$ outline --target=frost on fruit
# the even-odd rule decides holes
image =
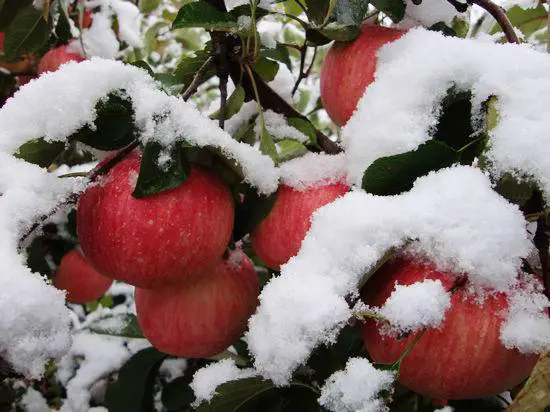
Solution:
[[[411,151],[431,138],[429,132],[436,125],[439,103],[453,85],[459,90],[471,90],[474,114],[479,114],[483,103],[491,96],[496,96],[499,116],[498,125],[490,131],[490,147],[486,156],[491,164],[491,172],[497,177],[506,172],[511,172],[519,176],[532,176],[540,185],[546,196],[550,196],[550,144],[544,140],[550,138],[550,122],[540,109],[550,107],[550,58],[547,54],[538,52],[524,45],[483,43],[478,41],[444,36],[438,33],[415,28],[399,39],[380,49],[375,80],[365,91],[356,111],[343,130],[343,141],[350,166],[349,180],[358,185],[366,168],[378,158]]]
[[[347,174],[346,159],[344,154],[330,155],[322,153],[314,153],[310,152],[303,156],[283,163],[280,167],[280,178],[282,183],[296,190],[302,191],[326,185],[341,183],[345,183]]]
[[[393,372],[376,369],[367,359],[361,358],[350,358],[346,365],[345,370],[336,372],[329,377],[321,389],[321,395],[318,403],[333,412],[378,412],[389,410],[385,407],[384,400],[380,399],[381,392],[391,392],[394,381],[396,376]]]
[[[463,166],[440,170],[417,180],[412,190],[399,196],[379,197],[359,191],[352,192],[317,211],[313,219],[311,228],[303,242],[299,253],[281,268],[281,276],[273,278],[261,292],[259,309],[250,319],[247,337],[250,350],[255,359],[255,367],[264,377],[272,379],[278,385],[287,384],[296,368],[307,360],[313,349],[323,343],[331,343],[353,313],[346,301],[346,297],[357,293],[357,286],[364,274],[369,272],[389,249],[409,243],[408,249],[432,260],[442,269],[448,268],[457,273],[468,273],[470,282],[474,287],[507,290],[515,284],[521,257],[526,255],[531,248],[521,212],[492,190],[490,180],[479,170]],[[396,322],[406,322],[406,318],[396,318]],[[439,308],[444,311],[444,300]]]
[[[64,293],[46,284],[45,280],[30,271],[24,264],[24,256],[17,251],[19,238],[38,217],[56,208],[69,194],[83,190],[83,185],[75,183],[72,179],[61,179],[36,166],[14,158],[12,154],[26,141],[42,136],[48,141],[63,141],[81,127],[94,121],[96,103],[111,91],[123,89],[132,98],[135,114],[135,122],[141,130],[141,140],[155,139],[166,145],[181,137],[198,146],[215,146],[240,163],[247,181],[262,193],[269,193],[276,190],[278,183],[278,172],[271,159],[246,144],[236,142],[212,121],[205,118],[192,106],[159,90],[153,80],[143,70],[117,62],[95,58],[90,61],[66,64],[58,71],[46,74],[24,86],[0,110],[0,216],[0,251],[4,269],[0,274],[0,356],[7,361],[19,372],[27,376],[37,378],[43,373],[46,361],[63,355],[70,348],[69,311],[64,307]],[[153,114],[166,114],[162,123],[158,124],[153,121]]]

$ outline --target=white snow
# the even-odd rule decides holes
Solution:
[[[400,39],[385,46],[379,51],[376,81],[366,89],[355,113],[343,130],[342,139],[350,164],[349,180],[359,185],[364,171],[377,158],[414,150],[422,143],[430,139],[429,130],[436,125],[437,106],[449,88],[455,84],[459,90],[472,90],[474,107],[477,114],[483,102],[493,95],[497,96],[500,119],[497,127],[490,132],[491,146],[487,154],[492,165],[491,172],[497,176],[507,171],[533,176],[540,184],[546,195],[550,194],[550,144],[543,143],[550,135],[550,123],[540,107],[550,107],[550,57],[523,45],[494,44],[442,36],[441,34],[421,29],[414,29]]]
[[[422,282],[414,283],[410,285],[400,285],[396,284],[394,290],[379,311],[379,314],[389,321],[392,333],[403,334],[415,331],[421,328],[428,327],[436,328],[440,326],[444,318],[446,311],[451,307],[451,294],[445,290],[440,280],[435,280],[427,279]]]
[[[26,392],[21,399],[20,404],[26,412],[50,412],[51,410],[48,405],[42,394],[33,388],[29,387]]]
[[[271,110],[266,110],[264,113],[265,126],[270,135],[276,140],[291,139],[304,143],[308,142],[309,138],[297,129],[287,124],[287,122],[284,116]],[[258,116],[254,130],[257,136],[260,136],[261,128],[261,118]]]
[[[358,284],[364,273],[368,272],[390,248],[400,246],[409,240],[415,240],[408,249],[421,253],[443,270],[452,268],[455,273],[468,273],[470,283],[478,287],[491,287],[502,291],[515,284],[521,257],[527,255],[531,247],[521,213],[492,190],[489,178],[477,169],[466,167],[453,167],[436,172],[417,180],[412,190],[399,196],[378,197],[359,191],[352,192],[317,211],[313,218],[311,228],[303,242],[298,255],[281,268],[281,276],[271,279],[260,295],[260,305],[249,321],[248,343],[255,360],[255,368],[265,377],[272,379],[278,385],[287,384],[295,368],[307,359],[314,348],[320,344],[332,342],[353,313],[345,299],[347,295],[356,293]]]
[[[417,25],[421,25],[429,27],[438,22],[443,22],[450,25],[455,17],[460,17],[467,18],[467,13],[461,13],[457,12],[456,8],[447,1],[433,0],[423,0],[420,5],[415,5],[412,0],[405,0],[406,4],[405,17],[399,24],[400,27],[412,27]]]
[[[239,369],[236,365],[234,360],[229,359],[225,359],[209,365],[200,369],[193,375],[193,379],[190,386],[194,392],[196,398],[193,404],[194,407],[198,407],[199,404],[205,401],[210,401],[216,393],[216,388],[224,383],[235,380],[252,377],[258,374],[252,369]]]
[[[74,52],[78,53],[87,57],[99,57],[109,59],[113,59],[117,56],[120,46],[117,37],[111,27],[112,25],[110,14],[106,13],[95,13],[94,17],[90,28],[82,30],[82,41],[76,39],[70,42],[68,50]]]
[[[346,182],[346,159],[344,154],[332,155],[321,153],[314,153],[310,152],[303,156],[284,163],[280,166],[281,183],[300,191],[326,185]]]
[[[388,409],[384,404],[384,400],[379,398],[381,392],[386,391],[392,391],[392,386],[395,379],[395,374],[389,371],[377,370],[367,359],[361,358],[350,358],[347,363],[344,371],[337,371],[329,377],[321,389],[321,396],[318,403],[333,412],[378,412],[387,411]]]

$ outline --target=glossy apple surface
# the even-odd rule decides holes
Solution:
[[[359,36],[352,42],[338,42],[334,44],[327,54],[322,66],[321,75],[321,97],[324,107],[334,123],[340,126],[345,125],[353,113],[367,86],[374,81],[374,77],[377,61],[377,51],[384,45],[401,37],[406,31],[378,26],[363,25]]]
[[[196,357],[209,357],[221,352],[239,338],[246,328],[247,321],[257,305],[259,286],[257,275],[249,258],[243,252],[234,252],[228,261],[219,260],[211,269],[205,271],[192,282],[187,282],[180,285],[156,289],[136,289],[135,296],[137,315],[140,327],[146,337],[158,350],[175,356]]]
[[[317,209],[335,200],[346,193],[350,189],[344,184],[331,184],[305,190],[299,191],[282,184],[277,191],[275,203],[272,209],[266,217],[254,230],[251,235],[252,246],[255,252],[262,260],[265,265],[272,269],[277,270],[300,250],[301,243],[311,225],[311,216]]]
[[[67,50],[67,46],[61,46],[56,48],[49,50],[41,59],[38,66],[38,73],[39,75],[45,72],[52,72],[57,70],[61,65],[70,61],[74,61],[79,62],[85,59],[79,54],[74,52],[70,52]]]
[[[412,390],[425,396],[440,399],[469,399],[495,395],[511,388],[518,384],[529,375],[537,359],[535,355],[524,355],[514,349],[505,349],[499,338],[501,326],[506,314],[507,302],[505,295],[499,294],[487,297],[482,304],[475,303],[465,289],[459,289],[452,294],[451,304],[440,329],[428,329],[411,352],[402,360],[399,378],[401,383]],[[362,293],[364,301],[369,305],[378,306],[382,305],[392,292],[397,281],[400,285],[407,285],[427,279],[439,279],[448,291],[453,284],[453,278],[448,274],[440,272],[427,264],[412,261],[407,259],[397,258],[385,265],[365,286]],[[372,320],[364,322],[363,335],[365,346],[375,362],[382,363],[392,363],[397,360],[414,337],[414,333],[403,340],[380,334],[378,324]]]
[[[230,192],[217,175],[199,166],[192,166],[188,179],[177,188],[142,198],[132,197],[139,171],[141,156],[138,151],[134,151],[116,165],[97,183],[88,188],[80,198],[77,213],[77,231],[81,246],[87,258],[105,275],[142,288],[151,288],[179,282],[209,266],[222,256],[230,239],[234,218],[234,202]]]
[[[113,280],[104,276],[97,271],[79,251],[74,249],[63,256],[55,276],[53,284],[56,288],[66,290],[67,292],[66,298],[68,302],[79,304],[94,301],[102,297],[112,284]]]

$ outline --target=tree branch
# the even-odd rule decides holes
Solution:
[[[220,108],[219,127],[223,129],[226,117],[227,87],[229,74],[228,63],[228,55],[227,42],[223,40],[226,36],[226,34],[222,32],[212,32],[211,36],[214,46],[213,48],[215,59],[217,75],[219,79],[220,101]]]
[[[213,56],[210,56],[203,64],[199,69],[196,74],[189,86],[182,95],[183,100],[186,101],[196,92],[204,77],[206,73],[215,60]]]
[[[468,0],[468,4],[476,4],[488,12],[498,23],[502,29],[509,43],[514,43],[518,44],[520,43],[518,38],[511,23],[506,14],[506,12],[503,8],[489,0]]]

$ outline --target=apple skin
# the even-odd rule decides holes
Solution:
[[[147,339],[159,350],[170,355],[201,358],[212,356],[223,351],[242,335],[246,327],[248,319],[258,304],[259,284],[257,274],[250,260],[244,253],[236,251],[227,262],[219,259],[214,266],[202,272],[193,282],[182,283],[181,285],[156,289],[135,289],[135,299],[137,316],[140,327]]]
[[[141,153],[135,150],[114,166],[98,183],[91,186],[81,195],[77,211],[77,233],[84,253],[97,269],[106,276],[143,288],[152,288],[182,281],[210,265],[223,254],[232,234],[234,218],[234,201],[230,192],[218,176],[202,167],[193,165],[189,176],[184,183],[173,189],[139,199],[132,196],[140,167]]]
[[[367,86],[373,82],[377,63],[377,51],[384,45],[401,37],[406,31],[378,26],[362,25],[360,35],[352,42],[338,42],[333,45],[327,54],[323,63],[321,73],[321,99],[328,114],[335,124],[339,126],[345,125],[355,110],[359,100],[363,95]]]
[[[61,65],[70,61],[74,61],[79,62],[85,60],[80,54],[68,51],[67,48],[69,46],[62,46],[49,50],[41,59],[38,66],[38,75],[39,75],[45,72],[52,72],[57,70]]]
[[[299,191],[282,184],[278,189],[274,206],[269,213],[251,233],[252,248],[265,265],[273,270],[277,270],[292,257],[296,255],[311,225],[312,214],[319,208],[335,200],[346,193],[350,189],[346,184],[337,183]]]
[[[102,275],[97,271],[79,251],[74,249],[63,256],[55,276],[53,284],[56,288],[66,290],[67,292],[66,299],[69,303],[82,304],[88,302],[95,301],[105,294],[113,282],[113,280]]]
[[[523,381],[531,372],[537,360],[537,355],[524,355],[515,349],[511,350],[504,347],[499,338],[501,326],[507,309],[506,296],[502,293],[487,297],[482,306],[472,302],[465,289],[459,289],[452,294],[451,305],[440,328],[427,330],[412,350],[401,363],[399,378],[400,383],[412,390],[425,396],[440,399],[469,399],[495,395],[511,388]],[[423,263],[402,258],[396,258],[385,265],[364,287],[362,293],[363,300],[369,305],[376,306],[382,305],[390,295],[396,282],[403,286],[428,279],[439,279],[446,290],[450,290],[454,280],[450,275],[438,271],[427,263]],[[407,338],[399,339],[380,334],[376,321],[369,319],[363,323],[363,338],[366,348],[375,362],[389,364],[397,360],[414,337],[414,333]]]

